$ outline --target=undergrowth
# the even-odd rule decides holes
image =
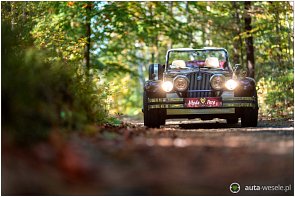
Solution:
[[[25,47],[21,50],[21,42],[18,38],[17,31],[13,32],[8,28],[3,27],[2,23],[2,63],[2,133],[7,141],[19,144],[30,144],[38,141],[47,139],[51,131],[57,128],[65,134],[76,131],[83,131],[86,124],[94,124],[101,125],[109,120],[107,109],[108,86],[105,82],[101,82],[102,76],[95,70],[91,70],[91,74],[87,75],[81,63],[72,63],[59,61],[51,62],[47,61],[48,52]]]

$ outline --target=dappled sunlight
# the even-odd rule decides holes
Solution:
[[[159,129],[153,129],[147,132],[147,138],[139,137],[135,137],[134,142],[139,145],[182,148],[189,147],[202,147],[239,148],[248,148],[252,151],[262,151],[274,154],[285,154],[292,151],[294,145],[292,136],[293,134],[293,127],[277,128],[239,128],[230,130],[228,129],[213,129],[207,130],[201,129],[185,130],[177,128],[166,126],[165,128]],[[281,138],[276,138],[281,135]]]
[[[266,152],[273,154],[286,154],[293,150],[294,145],[292,136],[294,131],[293,121],[278,122],[270,127],[269,126],[270,121],[261,121],[258,128],[242,128],[239,126],[229,127],[224,123],[219,123],[219,120],[204,121],[196,120],[174,120],[172,121],[166,121],[167,124],[159,129],[149,129],[145,130],[146,138],[142,137],[135,137],[134,142],[139,145],[144,145],[156,147],[173,147],[177,148],[196,147],[208,147],[231,148],[246,148],[250,151]],[[184,127],[181,123],[192,126]],[[220,122],[224,122],[222,119]]]

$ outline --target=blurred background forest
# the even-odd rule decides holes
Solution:
[[[246,68],[246,39],[252,37],[254,42],[255,70],[260,108],[260,115],[269,118],[293,118],[294,91],[293,87],[294,71],[293,49],[294,45],[293,18],[293,2],[181,2],[110,2],[12,2],[1,2],[2,74],[2,119],[3,126],[16,131],[22,127],[23,133],[16,133],[24,140],[25,133],[29,130],[40,133],[44,126],[62,126],[67,129],[78,129],[87,123],[101,123],[114,121],[108,114],[121,114],[135,116],[141,114],[143,84],[147,76],[148,65],[152,63],[164,64],[166,49],[181,47],[201,48],[206,46],[223,47],[229,51],[231,64],[239,63]],[[245,22],[246,18],[250,19],[251,29],[247,28]],[[28,124],[34,119],[33,130]],[[47,134],[43,132],[42,136]]]

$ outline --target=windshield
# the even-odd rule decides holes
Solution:
[[[201,67],[208,68],[223,69],[227,69],[227,56],[226,51],[222,50],[190,50],[188,51],[171,51],[169,52],[168,61],[168,69],[187,69]]]

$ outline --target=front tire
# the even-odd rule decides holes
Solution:
[[[162,115],[162,114],[159,109],[148,109],[148,96],[146,92],[147,91],[144,91],[143,100],[144,108],[143,106],[144,120],[144,126],[148,127],[149,128],[158,128],[161,126],[159,125],[165,124],[165,119]]]
[[[258,97],[256,89],[255,90],[253,96],[256,97],[257,101],[256,100],[255,108],[245,108],[243,112],[244,112],[241,117],[241,126],[244,127],[257,127],[258,121],[258,108],[259,110],[258,103]]]
[[[241,126],[244,127],[256,127],[258,122],[258,109],[256,108],[246,108],[244,111],[244,112],[241,118]]]

